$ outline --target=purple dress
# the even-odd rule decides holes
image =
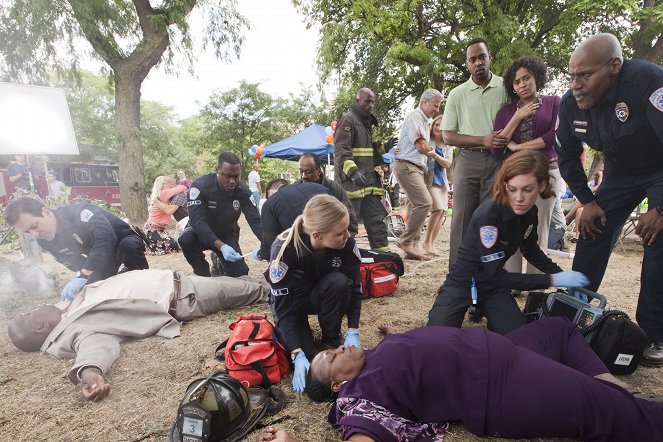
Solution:
[[[560,96],[540,96],[541,101],[541,105],[537,112],[531,117],[522,121],[513,133],[512,140],[518,144],[541,137],[545,144],[545,148],[540,150],[549,160],[555,160],[557,156],[554,146],[555,142],[555,129],[560,103]],[[504,129],[517,110],[520,102],[520,99],[504,105],[497,113],[494,124],[494,130],[499,130]],[[491,152],[496,155],[504,155],[504,158],[508,158],[514,152],[508,149],[496,149],[492,148]]]
[[[423,327],[403,334],[388,335],[375,349],[366,352],[366,364],[358,376],[341,387],[339,398],[327,417],[334,427],[342,429],[344,441],[354,433],[367,435],[377,441],[440,440],[435,426],[451,421],[461,421],[468,430],[477,435],[494,435],[509,438],[570,437],[588,441],[643,441],[663,440],[663,410],[657,404],[636,398],[620,387],[592,377],[608,371],[570,321],[560,317],[540,320],[502,336],[480,328],[461,329],[438,326]],[[406,429],[380,417],[382,408],[412,423]],[[352,403],[356,398],[379,411],[372,414],[366,405],[358,413]],[[422,429],[417,436],[411,433],[412,428]]]

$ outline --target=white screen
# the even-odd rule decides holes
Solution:
[[[69,111],[65,93],[63,89],[0,82],[0,154],[79,154],[78,146]]]

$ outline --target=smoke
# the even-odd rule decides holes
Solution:
[[[42,269],[30,260],[13,261],[0,257],[0,308],[4,309],[21,305],[34,304],[34,301],[53,297],[56,293],[55,286],[55,280]]]

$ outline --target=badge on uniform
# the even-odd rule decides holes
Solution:
[[[659,87],[656,91],[655,90],[649,98],[649,100],[654,107],[658,110],[662,112],[663,112],[663,87]]]
[[[80,214],[80,217],[81,221],[86,223],[94,216],[93,212],[88,209],[84,209]]]
[[[331,259],[331,266],[335,268],[340,268],[342,264],[342,258],[337,256],[336,256]]]
[[[615,114],[618,120],[623,123],[626,122],[629,116],[629,109],[625,102],[620,102],[616,104],[615,109]]]
[[[270,269],[269,273],[271,282],[276,283],[282,280],[286,274],[288,270],[288,266],[283,262],[277,264],[276,260],[275,260],[270,263]]]
[[[497,240],[498,232],[497,227],[493,226],[481,226],[480,229],[480,237],[482,245],[486,248],[492,248],[495,244]]]
[[[189,191],[189,197],[191,200],[195,200],[199,196],[200,192],[199,188],[191,187]]]
[[[233,208],[235,211],[240,210],[240,202],[237,200],[233,200],[232,204]]]
[[[524,234],[524,239],[527,239],[531,233],[533,229],[533,224],[530,224],[527,228]]]
[[[347,126],[344,126],[343,130],[346,132],[351,132],[351,126],[349,125],[345,125]]]

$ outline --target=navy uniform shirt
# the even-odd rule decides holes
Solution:
[[[57,228],[55,237],[52,241],[38,240],[39,245],[54,256],[56,260],[64,265],[72,271],[78,271],[84,268],[93,272],[88,279],[90,283],[95,281],[95,271],[101,269],[111,261],[115,263],[116,248],[119,241],[127,235],[136,235],[129,225],[109,212],[93,204],[83,203],[76,203],[52,210],[57,220]]]
[[[295,183],[283,185],[279,188],[277,192],[270,196],[264,203],[260,214],[263,231],[263,236],[260,251],[260,255],[262,259],[269,259],[272,244],[279,234],[292,226],[296,217],[302,213],[305,206],[310,199],[316,195],[329,193],[328,189],[322,185],[314,183]]]
[[[606,169],[615,175],[645,175],[663,169],[663,68],[653,63],[642,60],[625,60],[618,78],[602,100],[587,110],[580,110],[570,90],[563,96],[560,107],[557,133],[557,149],[560,172],[580,202],[586,204],[594,200],[594,196],[587,185],[587,178],[580,160],[583,142],[596,150],[602,151]]]
[[[343,249],[325,249],[324,255],[317,256],[311,252],[310,236],[303,234],[302,239],[306,247],[302,252],[302,256],[298,256],[291,242],[286,249],[278,265],[274,259],[277,255],[283,243],[281,239],[274,240],[271,251],[272,260],[265,274],[272,287],[271,292],[275,310],[278,321],[277,325],[283,336],[289,352],[300,347],[297,330],[297,326],[301,318],[308,318],[307,308],[309,301],[310,293],[320,279],[331,272],[340,272],[353,281],[351,298],[346,312],[348,328],[358,328],[361,309],[360,255],[354,239],[350,237]]]
[[[212,249],[216,240],[229,235],[234,238],[239,238],[239,228],[237,221],[242,212],[257,239],[262,240],[263,233],[258,210],[250,200],[251,192],[241,182],[232,190],[220,190],[217,180],[217,174],[213,172],[193,180],[189,190],[187,206],[189,215],[188,225],[192,227],[199,240]]]
[[[536,205],[523,215],[516,215],[510,207],[501,205],[490,199],[481,204],[474,213],[458,254],[458,258],[444,284],[465,287],[470,287],[473,276],[480,294],[482,290],[493,290],[500,287],[521,290],[545,288],[550,286],[550,275],[563,270],[553,262],[541,250],[538,245],[537,227],[538,223]],[[524,258],[545,274],[532,274],[510,273],[503,269],[505,263],[517,250],[521,251]]]
[[[320,180],[318,183],[328,189],[328,193],[343,203],[348,211],[350,221],[348,230],[354,237],[358,232],[358,219],[353,205],[342,186],[336,182],[327,178],[322,174]]]

